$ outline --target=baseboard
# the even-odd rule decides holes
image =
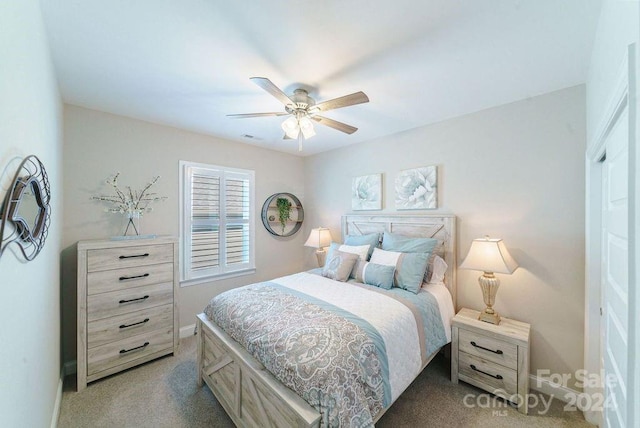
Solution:
[[[57,390],[52,416],[50,427],[53,428],[57,428],[60,412],[62,396],[64,379],[65,374],[64,371],[64,366],[60,373],[60,377]]]
[[[179,338],[182,339],[190,337],[194,335],[195,333],[195,322],[194,324],[188,325],[180,328],[179,333]]]
[[[70,360],[72,361],[65,362],[63,367],[64,375],[65,376],[72,375],[70,374],[75,374],[77,371],[77,361],[75,360]]]
[[[577,403],[576,397],[582,394],[578,391],[570,388],[550,381],[548,379],[542,378],[532,375],[529,376],[530,384],[530,389],[552,396],[557,399],[567,403]]]

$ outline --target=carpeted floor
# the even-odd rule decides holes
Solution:
[[[68,377],[65,382],[59,421],[59,428],[74,427],[172,427],[233,427],[232,423],[207,387],[197,388],[196,383],[195,352],[195,337],[182,339],[179,354],[160,359],[95,382],[81,393],[75,392],[76,383],[75,376]],[[450,382],[449,361],[440,354],[421,374],[379,421],[377,427],[510,427],[593,427],[585,422],[580,412],[563,410],[565,403],[553,399],[548,412],[542,404],[530,409],[530,416],[522,415],[499,400],[492,399],[482,391],[464,383],[454,385]],[[546,403],[550,397],[542,396]]]

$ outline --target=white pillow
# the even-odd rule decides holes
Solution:
[[[371,257],[370,262],[376,264],[388,266],[396,266],[398,259],[402,253],[398,252],[394,252],[390,251],[382,250],[378,248],[375,248]]]
[[[444,278],[448,267],[447,263],[439,256],[435,255],[433,259],[432,266],[432,274],[431,278],[429,282],[432,283],[440,283],[444,282]]]
[[[352,246],[343,244],[338,247],[338,250],[343,252],[350,253],[358,255],[360,260],[367,261],[368,253],[370,245]]]

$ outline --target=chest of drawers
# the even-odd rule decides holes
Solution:
[[[178,275],[178,242],[173,238],[154,238],[156,239],[79,241],[78,246],[77,326],[77,387],[79,392],[90,382],[159,357],[176,352],[178,344],[178,322],[177,299]]]

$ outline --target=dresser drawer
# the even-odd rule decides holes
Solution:
[[[512,369],[517,370],[518,351],[516,345],[491,337],[476,332],[472,332],[464,329],[459,329],[459,350],[468,354],[476,356]]]
[[[90,322],[99,319],[130,313],[157,306],[173,303],[173,283],[163,283],[151,285],[131,288],[124,290],[98,294],[87,297],[87,320]]]
[[[88,295],[127,289],[133,287],[173,281],[174,273],[174,268],[173,263],[165,263],[152,265],[132,267],[102,271],[88,272],[87,279]]]
[[[146,265],[173,262],[174,249],[172,244],[158,244],[154,245],[148,245],[134,246],[119,248],[99,249],[87,251],[87,271],[91,272]]]
[[[155,307],[123,315],[93,321],[88,324],[88,347],[91,348],[155,330],[173,326],[173,304],[169,304],[161,306]]]
[[[459,375],[460,379],[465,380],[471,379],[486,385],[495,390],[502,390],[509,396],[517,394],[517,371],[472,355],[463,352],[459,352]]]
[[[146,356],[173,347],[173,328],[165,328],[144,334],[138,335],[125,339],[93,348],[88,350],[88,375],[90,376],[99,372]]]

